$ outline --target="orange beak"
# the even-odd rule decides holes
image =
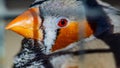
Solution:
[[[22,14],[16,18],[6,26],[6,29],[11,30],[21,35],[26,38],[31,38],[39,40],[42,40],[43,38],[43,34],[41,28],[40,30],[41,23],[42,25],[41,21],[42,21],[39,15],[40,15],[39,10],[39,8],[31,8],[29,9]]]

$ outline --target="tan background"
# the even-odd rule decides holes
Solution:
[[[12,64],[14,56],[19,50],[21,46],[21,41],[22,37],[19,36],[21,35],[17,35],[17,34],[10,31],[7,31],[6,29],[5,34],[5,55],[4,60],[5,58],[4,65],[5,67],[3,68],[10,68]]]

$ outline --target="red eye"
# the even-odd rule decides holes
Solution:
[[[68,24],[68,20],[64,19],[61,19],[58,23],[59,28],[60,27],[64,27]]]

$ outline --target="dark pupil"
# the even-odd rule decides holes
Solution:
[[[62,19],[61,21],[61,25],[65,25],[67,21],[68,20]]]
[[[62,19],[61,24],[64,25],[65,23],[64,19],[63,21]]]

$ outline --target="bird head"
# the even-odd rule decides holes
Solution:
[[[21,35],[26,38],[29,38],[36,39],[42,42],[46,47],[46,51],[49,52],[54,52],[54,51],[62,49],[68,46],[73,43],[78,41],[82,38],[84,38],[88,37],[93,34],[93,31],[89,25],[87,20],[86,19],[84,9],[81,1],[71,0],[50,0],[46,1],[34,1],[36,2],[32,4],[32,7],[27,10],[19,16],[16,18],[6,26],[6,29],[11,30]]]

